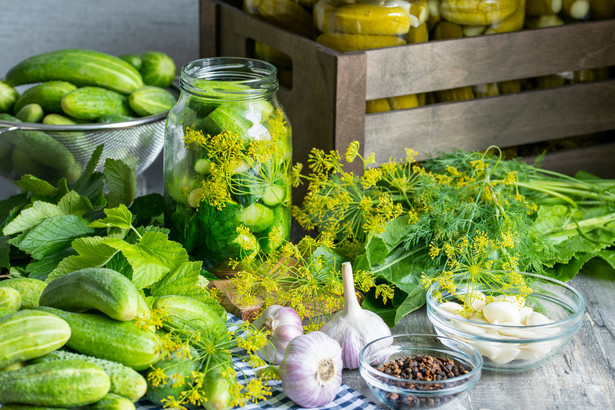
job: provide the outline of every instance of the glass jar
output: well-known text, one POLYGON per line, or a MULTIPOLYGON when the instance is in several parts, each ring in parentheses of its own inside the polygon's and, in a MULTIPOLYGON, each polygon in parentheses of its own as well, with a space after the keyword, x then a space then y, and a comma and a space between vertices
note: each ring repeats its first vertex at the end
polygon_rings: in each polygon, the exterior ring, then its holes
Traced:
POLYGON ((485 34, 494 34, 521 30, 524 26, 525 16, 525 6, 526 0, 440 0, 438 9, 434 9, 434 15, 433 40, 463 37, 470 37, 485 34))
POLYGON ((193 258, 204 262, 203 268, 218 274, 225 273, 236 265, 230 261, 241 262, 262 252, 269 253, 290 237, 290 213, 291 197, 290 174, 292 149, 291 127, 287 117, 276 96, 278 86, 275 67, 264 61, 242 58, 217 57, 197 60, 183 66, 180 78, 180 97, 175 107, 170 111, 165 130, 164 167, 165 224, 170 230, 171 238, 183 244, 193 258))

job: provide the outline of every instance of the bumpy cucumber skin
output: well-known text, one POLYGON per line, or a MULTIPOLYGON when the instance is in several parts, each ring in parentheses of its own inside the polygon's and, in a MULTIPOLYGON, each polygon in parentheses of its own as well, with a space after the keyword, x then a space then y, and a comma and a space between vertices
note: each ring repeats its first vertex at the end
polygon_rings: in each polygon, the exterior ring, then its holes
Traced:
POLYGON ((55 314, 67 321, 71 328, 71 336, 65 346, 86 355, 117 362, 130 367, 138 371, 144 370, 159 359, 162 352, 162 347, 160 339, 156 334, 149 330, 142 329, 132 322, 121 322, 101 315, 85 313, 78 313, 68 312, 53 308, 42 306, 36 309, 55 314))
POLYGON ((0 317, 0 369, 18 361, 30 360, 42 356, 63 346, 70 338, 71 330, 67 322, 53 314, 27 309, 0 317))
POLYGON ((80 88, 69 93, 64 96, 61 101, 62 110, 70 116, 75 118, 94 121, 102 116, 112 114, 127 115, 131 115, 131 111, 126 96, 114 91, 99 87, 88 86, 80 88))
POLYGON ((162 311, 163 315, 163 321, 167 327, 192 331, 210 332, 216 335, 218 335, 227 331, 225 322, 218 316, 216 312, 205 304, 195 299, 189 297, 172 295, 157 297, 152 308, 162 311))
POLYGON ((40 105, 45 113, 63 113, 60 102, 64 95, 78 88, 74 85, 65 81, 49 81, 34 86, 24 91, 19 97, 15 103, 14 112, 18 111, 24 106, 31 103, 36 103, 40 105))
MULTIPOLYGON (((177 375, 183 377, 186 383, 190 383, 193 379, 191 373, 198 370, 199 364, 191 359, 180 357, 174 353, 153 365, 150 373, 158 369, 163 369, 165 374, 165 381, 155 386, 149 382, 148 385, 146 395, 150 401, 161 406, 165 404, 162 400, 169 396, 180 397, 181 392, 186 390, 187 385, 174 386, 177 375)), ((191 356, 196 358, 198 354, 195 349, 191 347, 190 352, 191 356)))
POLYGON ((176 102, 175 96, 169 90, 154 86, 146 86, 132 93, 129 97, 129 104, 132 110, 141 116, 147 116, 159 114, 166 112, 173 108, 176 102))
POLYGON ((139 57, 141 58, 142 64, 139 71, 142 76, 144 84, 164 88, 170 87, 176 75, 176 66, 173 60, 166 54, 158 51, 149 51, 142 53, 139 57))
POLYGON ((9 70, 6 75, 6 82, 13 86, 23 84, 34 83, 52 80, 65 80, 79 87, 86 86, 99 86, 125 94, 129 94, 144 85, 140 73, 132 66, 120 58, 92 50, 76 49, 68 49, 54 51, 33 56, 21 62, 9 70))
POLYGON ((135 406, 132 401, 126 398, 116 394, 109 393, 100 400, 86 407, 87 409, 92 410, 134 410, 135 406))
POLYGON ((107 394, 110 385, 109 378, 100 367, 83 360, 67 360, 33 364, 18 370, 0 373, 0 403, 17 403, 37 406, 70 407, 81 406, 97 402, 107 394))
POLYGON ((74 359, 80 359, 97 365, 106 373, 110 380, 110 387, 109 392, 123 397, 130 400, 131 402, 135 402, 145 395, 147 388, 147 383, 145 379, 142 375, 131 368, 119 363, 71 352, 60 350, 56 350, 31 362, 38 363, 61 360, 74 359))
POLYGON ((83 312, 87 310, 94 309, 99 311, 116 320, 123 321, 128 321, 135 318, 138 310, 139 294, 132 282, 126 277, 115 270, 104 268, 86 268, 68 273, 49 282, 42 294, 39 301, 39 305, 52 307, 73 312, 83 312))
POLYGON ((3 81, 0 81, 0 113, 6 112, 10 112, 13 108, 16 101, 19 97, 19 94, 14 88, 3 81))
POLYGON ((22 300, 21 309, 32 309, 38 306, 40 297, 44 289, 47 285, 44 281, 32 278, 14 278, 0 281, 0 287, 9 287, 15 289, 20 293, 22 300))
POLYGON ((28 123, 40 123, 43 117, 44 117, 44 113, 43 109, 40 104, 34 103, 30 103, 23 106, 20 110, 15 113, 15 117, 19 119, 20 121, 28 123))
POLYGON ((21 294, 15 289, 8 287, 0 287, 0 309, 9 309, 10 313, 18 311, 20 309, 22 301, 21 294))

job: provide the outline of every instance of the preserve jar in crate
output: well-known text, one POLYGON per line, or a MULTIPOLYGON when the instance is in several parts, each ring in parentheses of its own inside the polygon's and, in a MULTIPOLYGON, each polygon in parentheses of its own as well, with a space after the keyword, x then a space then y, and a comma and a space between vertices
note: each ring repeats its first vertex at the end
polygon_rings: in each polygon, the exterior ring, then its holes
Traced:
POLYGON ((456 37, 455 33, 460 32, 463 36, 468 37, 484 34, 494 34, 521 30, 524 26, 526 0, 439 0, 439 6, 436 10, 439 15, 432 15, 434 39, 439 39, 439 35, 443 39, 456 37))
POLYGON ((183 244, 193 259, 202 260, 204 269, 222 275, 234 269, 237 263, 252 259, 261 252, 270 253, 289 239, 291 194, 290 175, 292 149, 291 142, 291 127, 287 117, 277 98, 278 83, 274 66, 264 61, 242 58, 217 57, 197 60, 183 66, 180 78, 181 95, 175 107, 170 111, 165 130, 164 167, 165 224, 170 230, 171 238, 183 244))

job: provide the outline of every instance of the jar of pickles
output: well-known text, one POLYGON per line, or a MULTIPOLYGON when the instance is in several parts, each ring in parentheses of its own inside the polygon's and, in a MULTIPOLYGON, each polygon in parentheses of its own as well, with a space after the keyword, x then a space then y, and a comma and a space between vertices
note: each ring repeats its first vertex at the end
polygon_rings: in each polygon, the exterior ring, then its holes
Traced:
POLYGON ((193 61, 182 68, 180 80, 181 95, 175 107, 170 111, 165 129, 164 166, 165 224, 169 229, 171 238, 183 244, 193 258, 204 262, 203 268, 219 274, 230 270, 242 261, 251 260, 261 252, 270 253, 289 239, 291 194, 290 178, 291 158, 291 127, 287 117, 276 96, 278 85, 274 66, 264 61, 241 58, 218 57, 193 61))
POLYGON ((439 0, 439 7, 434 10, 434 15, 437 9, 438 16, 433 15, 434 28, 434 39, 443 39, 456 38, 461 36, 468 37, 484 34, 494 34, 521 30, 524 26, 525 16, 525 6, 526 0, 439 0))

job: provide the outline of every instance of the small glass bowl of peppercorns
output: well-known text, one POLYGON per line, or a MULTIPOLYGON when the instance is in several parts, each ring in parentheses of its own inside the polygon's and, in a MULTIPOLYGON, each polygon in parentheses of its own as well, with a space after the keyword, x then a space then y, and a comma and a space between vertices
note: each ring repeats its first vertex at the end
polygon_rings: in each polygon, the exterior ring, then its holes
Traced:
POLYGON ((391 409, 434 408, 453 405, 456 401, 461 402, 470 390, 480 380, 483 361, 478 351, 468 344, 443 336, 428 334, 400 334, 374 340, 365 346, 360 354, 359 361, 360 374, 376 397, 382 404, 391 409))

